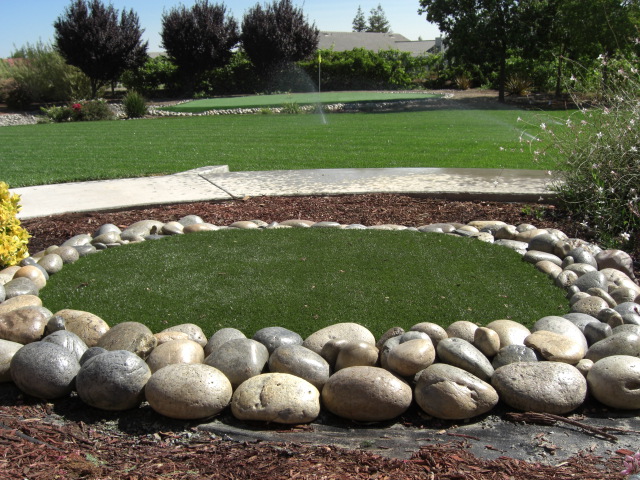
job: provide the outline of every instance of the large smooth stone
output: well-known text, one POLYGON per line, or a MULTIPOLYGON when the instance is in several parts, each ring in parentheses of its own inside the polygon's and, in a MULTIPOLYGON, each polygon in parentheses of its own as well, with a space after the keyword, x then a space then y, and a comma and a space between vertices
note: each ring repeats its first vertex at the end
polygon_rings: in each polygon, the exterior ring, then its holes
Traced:
POLYGON ((343 369, 332 375, 324 386, 322 392, 322 402, 327 409, 337 416, 361 422, 374 422, 390 420, 404 413, 409 407, 412 401, 412 391, 409 385, 388 371, 377 367, 357 366, 343 369))
POLYGON ((403 335, 406 331, 401 327, 392 327, 383 334, 376 342, 376 346, 379 350, 383 347, 387 340, 394 337, 403 335))
POLYGON ((413 375, 433 364, 435 360, 436 352, 431 340, 428 336, 426 339, 416 339, 405 342, 391 348, 387 356, 387 365, 390 370, 402 376, 408 377, 413 375))
POLYGON ((175 363, 168 365, 152 374, 145 386, 145 396, 153 410, 167 417, 185 420, 197 419, 209 417, 217 414, 225 408, 230 402, 232 394, 232 387, 228 379, 223 373, 211 366, 200 364, 175 363))
POLYGON ((38 264, 44 268, 50 275, 57 273, 62 270, 63 266, 63 260, 59 255, 55 254, 47 254, 38 260, 38 264))
POLYGON ((139 238, 143 238, 148 235, 158 233, 163 227, 164 223, 153 220, 142 220, 131 225, 123 231, 121 232, 120 236, 122 240, 135 241, 139 240, 139 238))
POLYGON ((70 264, 76 262, 80 257, 79 252, 74 247, 70 246, 63 245, 48 253, 53 253, 59 255, 63 261, 63 264, 70 264))
POLYGON ((80 234, 72 237, 65 241, 61 246, 68 246, 73 247, 78 246, 85 245, 89 244, 92 240, 92 236, 88 234, 80 234))
POLYGON ((35 266, 31 265, 27 265, 20 268, 14 275, 14 279, 19 278, 27 278, 34 282, 34 283, 39 291, 46 286, 47 280, 45 276, 41 270, 35 266))
POLYGON ((610 336, 591 345, 587 351, 585 358, 596 362, 606 357, 617 355, 626 355, 640 357, 640 335, 633 332, 621 331, 614 333, 610 336))
POLYGON ((498 402, 499 398, 497 393, 491 385, 468 372, 459 368, 445 364, 433 364, 425 369, 419 376, 415 389, 415 396, 417 404, 428 414, 437 418, 452 420, 468 419, 489 412, 498 402))
POLYGON ((319 354, 322 350, 322 347, 329 341, 343 339, 354 342, 362 341, 375 346, 376 342, 372 333, 366 328, 356 323, 347 322, 345 323, 340 323, 328 326, 315 332, 305 339, 302 345, 319 354))
POLYGON ((109 329, 109 325, 101 318, 89 312, 78 310, 68 309, 64 309, 55 313, 55 315, 63 318, 65 322, 65 329, 74 333, 80 337, 89 347, 93 347, 97 345, 98 341, 109 329))
POLYGON ((640 325, 640 304, 633 302, 625 302, 618 305, 613 309, 621 315, 624 320, 624 324, 633 324, 640 325))
POLYGON ((268 360, 269 356, 267 348, 262 344, 254 340, 245 338, 230 340, 225 343, 205 358, 205 363, 218 369, 224 373, 230 381, 234 389, 246 380, 262 373, 268 360))
POLYGON ((485 327, 480 327, 475 331, 473 345, 479 350, 488 358, 492 358, 497 354, 500 349, 500 338, 496 331, 485 327))
POLYGON ((137 407, 142 401, 144 397, 144 388, 151 375, 151 371, 145 362, 133 352, 122 350, 115 350, 97 355, 84 362, 76 377, 76 388, 80 399, 89 405, 103 410, 118 411, 125 410, 137 407))
POLYGON ((485 381, 489 381, 494 372, 494 370, 489 360, 480 351, 467 341, 460 338, 449 338, 441 341, 438 345, 436 349, 438 357, 441 361, 460 368, 469 372, 485 381))
POLYGON ((78 336, 72 332, 64 330, 58 330, 44 337, 42 341, 56 344, 72 352, 76 357, 78 361, 80 360, 88 348, 84 341, 78 336))
POLYGON ((13 357, 18 350, 24 346, 19 343, 11 341, 5 340, 0 339, 0 383, 12 381, 11 376, 10 364, 13 357))
POLYGON ((590 393, 600 402, 610 407, 621 409, 640 409, 640 358, 623 355, 613 355, 595 362, 589 371, 587 378, 590 393))
POLYGON ((154 373, 165 366, 173 364, 192 364, 203 363, 204 359, 204 350, 200 344, 190 339, 184 340, 175 340, 167 342, 155 347, 151 352, 147 359, 147 363, 152 373, 154 373))
POLYGON ((587 381, 577 368, 566 363, 552 362, 521 362, 507 365, 496 370, 491 380, 492 385, 498 393, 501 400, 510 406, 519 410, 556 414, 564 414, 572 411, 582 404, 585 399, 587 391, 587 381))
POLYGON ((282 345, 275 350, 269 357, 269 370, 273 373, 287 373, 304 379, 320 390, 329 378, 330 374, 330 367, 327 361, 323 357, 301 345, 293 344, 288 345, 282 345))
POLYGON ((0 339, 7 340, 23 344, 34 342, 40 340, 44 334, 47 323, 49 319, 52 315, 50 311, 43 307, 31 306, 27 306, 0 315, 0 339))
POLYGON ((186 333, 189 337, 189 339, 199 344, 204 348, 207 343, 207 338, 203 331, 201 327, 195 324, 191 323, 186 323, 167 328, 162 331, 165 332, 179 332, 186 333))
POLYGON ((559 334, 571 338, 576 343, 582 346, 585 352, 588 347, 586 339, 581 329, 571 321, 565 318, 557 316, 547 316, 541 318, 535 323, 531 329, 532 334, 539 331, 547 331, 559 334))
POLYGON ((39 290, 36 284, 31 279, 24 277, 18 277, 11 280, 4 285, 5 293, 5 298, 10 299, 18 296, 27 295, 32 295, 39 296, 39 290))
POLYGON ((7 299, 0 304, 0 315, 2 315, 17 309, 25 307, 41 307, 42 303, 41 299, 37 296, 33 295, 23 295, 7 299))
POLYGON ((530 330, 520 323, 506 319, 501 319, 489 323, 489 324, 485 326, 497 332, 500 339, 500 349, 508 345, 524 345, 524 339, 531 333, 530 330))
POLYGON ((339 344, 339 349, 335 363, 335 371, 354 366, 377 366, 379 355, 379 350, 373 345, 369 343, 360 341, 357 342, 349 341, 343 344, 339 344))
POLYGON ((209 339, 204 349, 205 353, 205 357, 209 356, 212 352, 216 350, 225 343, 230 340, 246 338, 245 334, 239 330, 234 328, 227 327, 219 330, 214 333, 209 339))
POLYGON ((541 357, 548 361, 561 362, 573 365, 577 364, 584 356, 586 352, 586 348, 574 339, 568 336, 549 331, 543 330, 532 333, 525 340, 525 345, 530 348, 539 353, 541 357))
POLYGON ((444 328, 437 324, 430 322, 421 322, 411 327, 410 331, 417 331, 426 333, 431 339, 435 348, 439 342, 445 338, 448 338, 447 332, 444 328))
POLYGON ((252 338, 266 346, 270 355, 279 347, 285 345, 302 345, 303 341, 302 337, 297 333, 282 327, 273 326, 275 327, 266 327, 257 331, 252 338))
POLYGON ((137 322, 124 322, 116 325, 105 333, 98 341, 97 346, 113 351, 116 350, 126 350, 134 353, 145 360, 158 343, 150 329, 144 324, 137 322))
MULTIPOLYGON (((341 348, 349 343, 349 341, 345 339, 340 339, 338 340, 330 340, 329 342, 325 343, 320 353, 321 357, 325 359, 329 364, 331 369, 335 369, 335 365, 341 348)), ((395 336, 387 341, 392 341, 394 338, 399 344, 399 336, 395 336)))
POLYGON ((449 338, 460 338, 465 340, 470 343, 472 343, 474 339, 475 333, 478 327, 477 325, 471 322, 467 321, 456 321, 451 324, 446 328, 446 332, 449 338))
POLYGON ((524 345, 517 345, 508 345, 500 349, 496 356, 492 359, 492 366, 496 369, 509 364, 519 362, 534 362, 538 361, 535 351, 524 345))
POLYGON ((164 331, 163 332, 155 333, 154 335, 157 341, 156 348, 162 344, 175 340, 190 340, 189 335, 183 332, 173 331, 168 332, 164 331))
POLYGON ((610 268, 620 270, 632 279, 634 279, 633 260, 629 254, 621 250, 612 249, 599 252, 595 257, 599 270, 610 268))
POLYGON ((35 397, 49 400, 64 397, 70 394, 73 388, 75 379, 80 367, 76 356, 70 351, 56 344, 44 342, 34 342, 24 346, 13 355, 10 365, 12 381, 24 392, 35 397))
POLYGON ((599 297, 593 296, 589 296, 591 297, 581 299, 579 300, 571 306, 571 312, 577 313, 581 313, 589 315, 595 317, 597 317, 600 311, 604 309, 609 307, 608 303, 603 299, 599 297))
POLYGON ((316 419, 320 412, 320 393, 316 387, 302 378, 285 373, 266 373, 251 378, 242 383, 234 392, 231 402, 231 409, 233 416, 241 420, 272 422, 286 424, 292 424, 309 423, 316 419))

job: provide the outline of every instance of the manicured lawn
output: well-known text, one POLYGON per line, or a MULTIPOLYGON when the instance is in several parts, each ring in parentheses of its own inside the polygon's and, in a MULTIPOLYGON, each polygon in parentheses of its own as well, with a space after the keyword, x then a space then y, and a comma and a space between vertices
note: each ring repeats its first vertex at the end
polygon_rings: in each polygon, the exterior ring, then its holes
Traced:
POLYGON ((230 97, 203 99, 165 108, 170 111, 198 113, 216 109, 252 108, 271 107, 280 107, 289 103, 295 103, 299 105, 308 105, 365 102, 392 101, 404 100, 425 99, 439 97, 439 95, 420 93, 363 92, 346 92, 298 93, 230 97))
POLYGON ((338 322, 357 322, 367 327, 378 337, 391 326, 409 327, 420 322, 434 322, 444 326, 460 319, 485 324, 493 320, 510 318, 529 326, 544 315, 563 315, 569 310, 563 292, 511 250, 473 240, 442 235, 405 232, 359 231, 316 229, 226 231, 192 234, 111 249, 82 259, 53 276, 41 293, 42 302, 53 312, 67 307, 93 312, 112 325, 126 321, 146 323, 154 333, 175 324, 194 323, 200 325, 208 336, 223 327, 236 327, 250 337, 258 329, 268 326, 283 326, 306 336, 319 329, 338 322))
POLYGON ((0 158, 2 162, 1 180, 14 187, 65 182, 169 174, 209 165, 228 165, 232 171, 326 168, 440 167, 554 169, 548 158, 534 164, 528 145, 519 141, 523 130, 534 137, 539 131, 537 126, 543 120, 550 124, 554 118, 566 118, 567 112, 535 113, 505 107, 505 109, 439 110, 396 113, 328 114, 324 125, 318 115, 239 115, 143 120, 32 125, 0 128, 0 158), (518 116, 534 126, 527 127, 518 116))

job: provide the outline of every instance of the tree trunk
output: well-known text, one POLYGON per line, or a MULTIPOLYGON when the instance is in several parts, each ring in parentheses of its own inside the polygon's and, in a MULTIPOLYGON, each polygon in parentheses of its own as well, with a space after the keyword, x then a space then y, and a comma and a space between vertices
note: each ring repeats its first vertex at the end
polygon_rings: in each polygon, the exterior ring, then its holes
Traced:
POLYGON ((558 57, 558 63, 557 67, 556 76, 555 97, 560 98, 562 91, 561 79, 562 79, 563 68, 565 48, 564 49, 564 42, 560 47, 560 53, 558 57))
POLYGON ((504 103, 505 101, 505 94, 506 72, 506 50, 507 49, 503 48, 501 54, 500 64, 499 71, 499 99, 498 97, 499 102, 504 103))

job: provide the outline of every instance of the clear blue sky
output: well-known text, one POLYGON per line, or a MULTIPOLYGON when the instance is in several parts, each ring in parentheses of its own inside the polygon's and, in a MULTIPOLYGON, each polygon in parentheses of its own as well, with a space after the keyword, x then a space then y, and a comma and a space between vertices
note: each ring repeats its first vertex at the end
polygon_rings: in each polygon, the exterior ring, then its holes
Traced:
MULTIPOLYGON (((401 34, 412 40, 423 39, 433 39, 439 35, 437 27, 428 23, 423 15, 418 15, 419 0, 292 0, 295 7, 301 7, 311 23, 315 23, 320 30, 331 31, 351 31, 353 19, 360 4, 367 18, 371 9, 380 4, 384 10, 393 32, 401 34)), ((34 44, 39 41, 50 44, 53 40, 53 23, 71 2, 70 0, 0 0, 0 58, 8 57, 14 50, 28 43, 34 44)), ((132 9, 139 15, 141 27, 145 29, 143 36, 149 43, 149 51, 161 51, 160 42, 161 18, 163 11, 181 4, 191 6, 195 0, 171 1, 155 0, 104 0, 106 4, 111 3, 117 10, 132 9)), ((211 3, 223 3, 227 5, 227 9, 240 23, 243 15, 248 9, 258 3, 264 4, 269 2, 253 0, 229 0, 225 2, 214 0, 211 3)))

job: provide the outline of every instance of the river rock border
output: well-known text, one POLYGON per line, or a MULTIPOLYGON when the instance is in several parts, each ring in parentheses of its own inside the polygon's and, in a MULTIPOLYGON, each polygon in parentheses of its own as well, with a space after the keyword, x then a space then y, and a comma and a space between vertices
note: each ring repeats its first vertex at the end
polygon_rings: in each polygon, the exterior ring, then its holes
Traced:
POLYGON ((24 393, 48 400, 66 396, 75 390, 83 402, 103 410, 119 411, 137 407, 145 400, 159 414, 178 419, 203 419, 217 414, 229 406, 236 419, 291 424, 313 422, 324 408, 342 418, 366 422, 390 421, 405 412, 414 401, 431 417, 458 421, 487 413, 500 401, 517 410, 566 415, 581 405, 588 394, 610 408, 629 410, 640 409, 640 389, 637 381, 640 362, 640 288, 633 277, 633 260, 622 250, 606 250, 553 229, 542 229, 526 224, 516 226, 497 221, 435 224, 415 228, 398 225, 363 226, 295 219, 268 224, 259 220, 235 222, 228 226, 215 226, 194 215, 166 223, 150 220, 140 221, 123 230, 108 223, 92 234, 79 235, 24 260, 21 265, 0 270, 0 382, 13 381, 24 393), (42 306, 38 293, 50 276, 81 257, 124 244, 201 231, 279 228, 316 228, 365 229, 424 232, 464 236, 515 250, 567 292, 571 314, 539 318, 531 330, 514 321, 498 319, 481 328, 468 321, 455 322, 445 329, 433 323, 419 323, 407 331, 393 326, 378 340, 364 326, 344 322, 324 328, 303 339, 295 332, 276 326, 259 330, 251 339, 235 328, 223 328, 208 338, 199 326, 185 323, 154 334, 143 324, 128 321, 110 328, 102 319, 88 312, 65 309, 54 314, 42 306))

